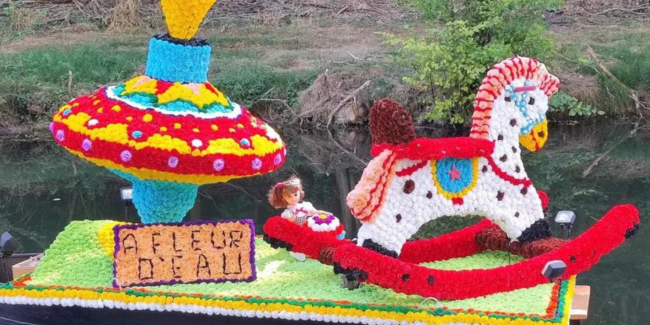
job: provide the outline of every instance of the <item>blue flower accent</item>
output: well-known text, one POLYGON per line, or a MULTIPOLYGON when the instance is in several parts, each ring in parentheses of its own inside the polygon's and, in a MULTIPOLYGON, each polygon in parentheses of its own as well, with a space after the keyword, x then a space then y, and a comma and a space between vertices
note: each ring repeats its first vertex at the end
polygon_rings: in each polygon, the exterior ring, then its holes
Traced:
POLYGON ((199 112, 199 108, 196 106, 186 101, 182 100, 177 100, 158 106, 162 109, 172 112, 188 111, 193 112, 199 112))
POLYGON ((71 109, 67 109, 63 112, 63 116, 67 116, 72 113, 72 110, 71 109))
POLYGON ((112 170, 115 174, 128 180, 133 184, 133 202, 143 223, 147 224, 156 223, 176 223, 181 222, 187 213, 193 207, 197 195, 199 186, 191 184, 172 182, 148 180, 142 180, 132 175, 120 171, 112 170))
MULTIPOLYGON (((232 111, 234 107, 230 106, 226 107, 218 103, 214 103, 203 107, 206 113, 227 113, 232 111)), ((230 101, 228 98, 228 102, 230 103, 230 101)))
POLYGON ((211 47, 208 44, 196 46, 175 44, 156 38, 151 38, 145 75, 155 79, 172 82, 191 83, 203 83, 207 81, 207 77, 210 60, 211 47))
MULTIPOLYGON (((544 120, 545 116, 539 117, 534 117, 530 116, 528 111, 529 91, 522 92, 518 93, 515 92, 515 87, 509 84, 505 89, 507 96, 511 98, 515 105, 523 115, 527 122, 525 126, 520 130, 520 135, 528 134, 533 127, 544 120)), ((530 80, 526 80, 523 86, 529 86, 535 84, 530 80)))
POLYGON ((453 194, 460 193, 471 184, 474 176, 473 171, 472 159, 462 159, 448 158, 436 162, 436 177, 441 187, 445 192, 453 194))
POLYGON ((136 139, 140 138, 143 134, 141 131, 135 131, 132 133, 132 137, 136 139))

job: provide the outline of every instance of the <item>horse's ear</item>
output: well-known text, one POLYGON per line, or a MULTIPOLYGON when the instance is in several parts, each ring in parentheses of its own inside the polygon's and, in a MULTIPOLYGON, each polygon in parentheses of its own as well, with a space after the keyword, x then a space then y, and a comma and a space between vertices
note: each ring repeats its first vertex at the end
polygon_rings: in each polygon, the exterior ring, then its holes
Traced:
POLYGON ((413 120, 410 114, 398 103, 390 99, 381 99, 372 106, 370 112, 370 127, 372 138, 372 142, 376 144, 386 143, 395 144, 403 144, 411 142, 416 138, 413 120))

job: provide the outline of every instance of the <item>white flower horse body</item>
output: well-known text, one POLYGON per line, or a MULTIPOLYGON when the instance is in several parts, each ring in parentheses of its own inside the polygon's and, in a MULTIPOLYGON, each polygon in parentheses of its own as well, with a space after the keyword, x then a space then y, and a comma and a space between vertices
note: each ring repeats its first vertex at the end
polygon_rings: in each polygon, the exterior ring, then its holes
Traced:
POLYGON ((426 222, 443 216, 482 215, 493 221, 513 240, 530 241, 549 236, 548 224, 543 220, 542 202, 524 169, 520 154, 519 143, 534 152, 543 146, 548 135, 546 116, 549 99, 559 88, 559 80, 547 72, 545 66, 533 59, 517 57, 503 61, 489 71, 478 92, 470 137, 441 139, 416 139, 411 117, 395 102, 388 100, 378 101, 371 110, 371 128, 373 139, 373 152, 376 156, 364 171, 361 181, 348 196, 347 201, 352 213, 363 223, 357 235, 357 244, 394 256, 399 255, 405 242, 426 222))

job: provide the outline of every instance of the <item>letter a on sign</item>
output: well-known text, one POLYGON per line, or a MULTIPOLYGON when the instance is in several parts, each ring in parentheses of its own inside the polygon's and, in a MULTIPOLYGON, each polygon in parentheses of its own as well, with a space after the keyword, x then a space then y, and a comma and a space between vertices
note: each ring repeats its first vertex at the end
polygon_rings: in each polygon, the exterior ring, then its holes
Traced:
POLYGON ((151 225, 131 224, 115 226, 114 276, 113 287, 159 285, 183 283, 238 281, 252 281, 256 279, 254 260, 254 246, 255 234, 252 220, 237 220, 233 221, 204 221, 195 223, 173 224, 155 224, 151 225))

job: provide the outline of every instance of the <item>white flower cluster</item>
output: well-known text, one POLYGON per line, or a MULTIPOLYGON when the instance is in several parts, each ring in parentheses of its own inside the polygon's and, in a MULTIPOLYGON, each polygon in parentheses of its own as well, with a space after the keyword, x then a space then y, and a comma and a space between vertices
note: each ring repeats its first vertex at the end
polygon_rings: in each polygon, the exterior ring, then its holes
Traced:
POLYGON ((321 219, 321 215, 313 215, 315 216, 311 216, 308 220, 308 225, 310 229, 316 232, 328 232, 336 230, 339 227, 340 223, 339 219, 333 216, 330 217, 334 218, 328 223, 325 223, 319 224, 317 219, 321 219))
MULTIPOLYGON (((15 296, 11 297, 0 297, 0 304, 17 305, 30 305, 71 307, 76 306, 86 308, 105 308, 127 310, 145 310, 163 312, 177 312, 199 314, 229 316, 255 318, 281 319, 303 321, 311 321, 354 324, 381 325, 400 325, 427 324, 421 322, 411 323, 404 321, 389 320, 366 317, 340 316, 305 312, 267 311, 239 310, 193 305, 166 304, 146 303, 126 303, 118 301, 108 300, 88 300, 77 298, 33 298, 22 296, 15 296)), ((447 323, 443 325, 478 325, 480 324, 458 323, 447 323)))

